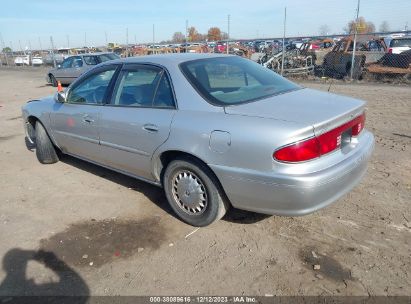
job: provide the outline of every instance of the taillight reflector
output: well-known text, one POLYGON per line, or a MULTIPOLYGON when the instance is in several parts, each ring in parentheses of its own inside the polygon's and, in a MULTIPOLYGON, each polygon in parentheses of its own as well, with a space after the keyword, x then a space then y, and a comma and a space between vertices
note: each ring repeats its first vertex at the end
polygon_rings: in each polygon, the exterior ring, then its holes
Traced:
POLYGON ((341 139, 342 133, 350 129, 351 129, 351 136, 358 136, 363 129, 365 121, 365 114, 362 114, 354 119, 338 127, 319 136, 291 144, 274 152, 273 157, 279 161, 290 162, 299 162, 314 159, 331 152, 341 146, 341 139))

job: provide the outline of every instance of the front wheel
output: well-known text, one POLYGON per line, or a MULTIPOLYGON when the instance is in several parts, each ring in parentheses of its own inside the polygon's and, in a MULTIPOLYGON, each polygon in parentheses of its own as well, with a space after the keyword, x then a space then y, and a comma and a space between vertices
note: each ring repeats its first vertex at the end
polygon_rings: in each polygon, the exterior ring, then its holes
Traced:
POLYGON ((197 160, 186 157, 174 160, 170 162, 165 171, 163 179, 163 184, 168 202, 173 210, 182 220, 191 225, 199 227, 206 226, 222 218, 228 209, 229 204, 216 178, 209 168, 197 160))
POLYGON ((54 75, 50 74, 49 79, 50 77, 50 83, 51 83, 53 87, 57 87, 58 85, 58 83, 54 75))
POLYGON ((55 163, 59 160, 57 152, 46 131, 42 124, 37 120, 35 127, 35 137, 36 151, 36 155, 40 163, 45 164, 50 164, 55 163))

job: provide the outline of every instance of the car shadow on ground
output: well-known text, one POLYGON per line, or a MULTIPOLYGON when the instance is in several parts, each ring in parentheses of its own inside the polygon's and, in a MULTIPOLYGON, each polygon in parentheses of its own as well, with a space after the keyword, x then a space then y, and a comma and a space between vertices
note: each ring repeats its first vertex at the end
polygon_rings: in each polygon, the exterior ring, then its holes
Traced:
MULTIPOLYGON (((151 201, 170 215, 178 219, 169 205, 162 189, 156 186, 108 169, 102 167, 76 158, 65 154, 61 159, 62 162, 92 174, 99 176, 122 186, 139 192, 143 194, 151 201)), ((232 207, 224 217, 223 220, 234 223, 241 224, 252 224, 263 220, 271 216, 257 213, 240 210, 232 207)))
POLYGON ((18 248, 12 248, 4 255, 2 263, 3 269, 6 274, 5 279, 0 284, 0 303, 81 303, 87 303, 90 292, 87 284, 81 276, 64 262, 61 260, 52 252, 40 250, 25 250, 18 248), (59 280, 51 281, 49 277, 47 282, 40 283, 33 279, 26 277, 27 268, 30 261, 38 262, 54 274, 59 280), (60 296, 68 296, 66 299, 60 296))

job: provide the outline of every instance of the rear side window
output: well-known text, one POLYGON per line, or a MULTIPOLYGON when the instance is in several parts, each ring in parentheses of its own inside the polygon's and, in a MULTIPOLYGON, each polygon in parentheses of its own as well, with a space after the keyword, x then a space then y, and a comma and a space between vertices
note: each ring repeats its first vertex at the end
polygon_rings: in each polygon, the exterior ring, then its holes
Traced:
POLYGON ((109 53, 107 54, 102 54, 98 56, 100 61, 101 62, 105 62, 111 60, 119 59, 120 57, 117 55, 113 53, 109 53))
POLYGON ((411 49, 411 38, 407 39, 393 39, 390 44, 390 47, 410 47, 411 49))
POLYGON ((154 66, 138 66, 140 67, 127 68, 121 72, 117 81, 115 93, 110 104, 118 106, 143 107, 152 107, 169 108, 174 107, 174 100, 169 80, 162 69, 154 66))
POLYGON ((212 103, 225 106, 239 104, 269 97, 270 96, 300 88, 300 87, 280 76, 274 72, 250 60, 241 58, 236 56, 230 57, 220 57, 203 59, 185 62, 180 65, 182 72, 193 86, 204 98, 212 103))
POLYGON ((89 65, 97 65, 99 63, 97 57, 95 56, 83 56, 83 58, 86 64, 89 65))

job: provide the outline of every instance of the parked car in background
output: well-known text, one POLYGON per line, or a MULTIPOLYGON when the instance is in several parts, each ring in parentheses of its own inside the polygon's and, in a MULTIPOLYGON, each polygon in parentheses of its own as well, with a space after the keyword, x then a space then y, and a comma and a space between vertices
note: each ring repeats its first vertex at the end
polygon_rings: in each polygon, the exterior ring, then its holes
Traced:
POLYGON ((405 36, 403 37, 393 38, 390 42, 389 44, 388 53, 397 54, 407 51, 411 49, 411 36, 405 36))
POLYGON ((16 66, 30 65, 30 56, 28 55, 22 55, 24 56, 19 56, 14 59, 14 62, 16 66))
POLYGON ((310 213, 331 204, 358 184, 365 172, 374 144, 373 135, 365 129, 365 103, 359 100, 304 88, 249 60, 236 56, 216 54, 196 54, 183 53, 135 57, 105 62, 86 72, 64 91, 43 99, 29 101, 22 109, 27 141, 35 143, 37 159, 44 164, 58 162, 60 153, 68 154, 143 180, 163 188, 170 206, 181 219, 192 225, 205 226, 221 218, 230 206, 261 213, 294 216, 310 213))
POLYGON ((43 65, 43 58, 40 56, 33 56, 32 59, 32 66, 39 66, 43 65))
POLYGON ((56 68, 48 71, 46 78, 47 82, 53 85, 53 86, 57 86, 59 80, 63 84, 69 84, 71 83, 82 74, 100 63, 121 58, 117 54, 113 53, 106 53, 102 52, 100 53, 93 53, 77 55, 68 57, 56 68))

